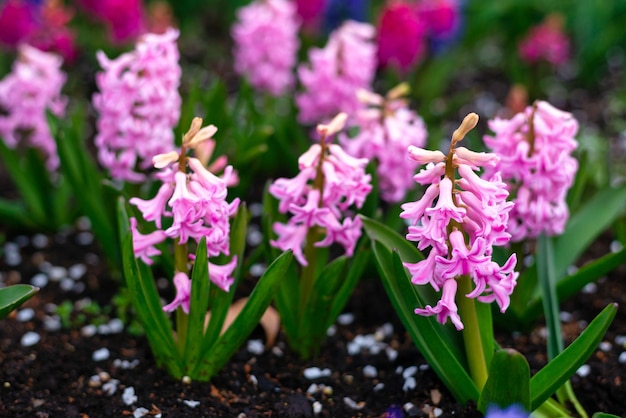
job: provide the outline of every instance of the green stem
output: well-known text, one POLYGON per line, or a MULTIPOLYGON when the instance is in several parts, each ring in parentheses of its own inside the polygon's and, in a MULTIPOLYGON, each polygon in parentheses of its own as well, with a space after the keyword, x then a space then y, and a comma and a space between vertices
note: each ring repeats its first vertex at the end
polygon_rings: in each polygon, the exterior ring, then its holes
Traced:
POLYGON ((464 324, 463 337, 466 354, 472 379, 476 384, 480 392, 484 386, 488 377, 488 371, 482 342, 478 316, 475 304, 475 299, 464 296, 472 291, 472 282, 469 275, 458 276, 457 282, 458 284, 458 294, 462 296, 458 302, 459 314, 464 324))
POLYGON ((556 400, 549 398, 534 411, 531 414, 531 418, 560 418, 571 417, 571 414, 560 404, 556 400))

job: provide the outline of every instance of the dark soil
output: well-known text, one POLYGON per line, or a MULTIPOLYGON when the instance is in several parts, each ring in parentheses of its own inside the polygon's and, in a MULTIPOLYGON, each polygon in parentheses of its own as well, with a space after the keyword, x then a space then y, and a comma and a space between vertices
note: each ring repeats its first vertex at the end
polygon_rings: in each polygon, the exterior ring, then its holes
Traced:
MULTIPOLYGON (((432 416, 481 417, 473 405, 459 406, 430 369, 405 333, 390 304, 379 281, 374 278, 364 278, 344 311, 352 315, 352 322, 337 326, 324 345, 319 358, 303 362, 286 346, 284 336, 279 334, 277 346, 255 355, 244 346, 210 383, 182 383, 156 367, 145 338, 131 335, 128 325, 121 333, 99 333, 85 337, 83 326, 90 323, 107 323, 116 313, 83 308, 87 299, 106 307, 119 286, 108 275, 94 245, 76 242, 89 237, 88 233, 74 230, 48 237, 47 245, 32 246, 43 237, 8 237, 7 242, 18 242, 21 262, 11 261, 6 247, 0 265, 0 273, 5 283, 29 283, 42 271, 50 280, 37 295, 18 310, 33 309, 36 316, 28 320, 18 317, 17 312, 0 322, 0 417, 87 417, 140 416, 141 408, 150 416, 177 417, 369 417, 432 416), (75 324, 57 330, 43 325, 55 316, 52 304, 61 305, 66 299, 74 302, 73 313, 67 317, 75 324), (67 269, 81 263, 88 268, 79 279, 52 280, 58 274, 49 268, 57 265, 67 269), (349 351, 359 339, 377 336, 375 348, 349 351), (328 376, 307 380, 303 370, 313 367, 330 370, 328 376), (41 340, 28 348, 20 340, 29 330, 40 334, 41 340), (133 387, 137 400, 127 405, 122 395, 125 389, 133 387), (109 349, 110 356, 103 360, 94 359, 94 353, 103 348, 109 349), (375 366, 377 375, 365 375, 366 366, 375 366), (410 387, 411 366, 418 366, 412 375, 417 385, 410 387), (314 414, 314 405, 322 411, 314 414), (112 386, 116 389, 114 393, 107 392, 112 386), (395 350, 397 358, 388 356, 395 350)), ((563 310, 571 314, 563 324, 568 344, 598 312, 610 302, 620 303, 620 309, 601 346, 587 362, 590 367, 588 375, 574 375, 572 382, 580 401, 589 412, 601 411, 624 416, 626 409, 626 388, 621 380, 626 374, 625 350, 626 332, 626 293, 625 272, 622 268, 599 282, 595 291, 591 288, 563 304, 563 310)), ((545 363, 545 344, 540 323, 529 335, 498 331, 498 340, 503 346, 512 347, 525 354, 534 370, 545 363)), ((262 339, 264 335, 259 328, 251 338, 262 339)))

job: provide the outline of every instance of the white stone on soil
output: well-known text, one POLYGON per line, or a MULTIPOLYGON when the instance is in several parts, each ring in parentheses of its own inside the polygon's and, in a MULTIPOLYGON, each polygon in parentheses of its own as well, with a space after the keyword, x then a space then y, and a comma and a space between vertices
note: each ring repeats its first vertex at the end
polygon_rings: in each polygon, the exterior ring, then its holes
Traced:
POLYGON ((256 339, 252 339, 247 341, 247 349, 251 354, 260 355, 264 352, 264 345, 262 340, 256 339))
POLYGON ((183 400, 183 404, 184 403, 191 408, 195 408, 196 406, 200 405, 200 403, 199 401, 191 400, 183 400))
POLYGON ((31 331, 29 331, 24 334, 21 339, 21 345, 24 347, 28 347, 32 346, 36 344, 40 341, 41 337, 38 333, 31 331))
POLYGON ((325 369, 321 369, 317 367, 311 367, 304 370, 303 374, 305 378, 310 380, 317 379, 323 377, 327 377, 331 375, 332 374, 330 369, 326 368, 325 369))
POLYGON ((367 365, 363 367, 363 375, 368 378, 373 378, 377 377, 377 368, 371 365, 367 365))
POLYGON ((31 308, 25 308, 20 310, 19 310, 16 315, 16 319, 20 322, 26 322, 31 320, 34 318, 35 314, 34 310, 31 308))
POLYGON ((110 352, 106 347, 97 350, 93 352, 92 356, 92 360, 97 362, 98 361, 102 361, 107 360, 110 356, 110 352))
POLYGON ((135 403, 138 399, 135 393, 134 387, 130 386, 125 388, 122 395, 122 399, 125 405, 129 406, 135 403))
POLYGON ((47 275, 43 273, 36 273, 31 279, 31 284, 34 286, 41 288, 45 287, 48 284, 49 280, 47 275))

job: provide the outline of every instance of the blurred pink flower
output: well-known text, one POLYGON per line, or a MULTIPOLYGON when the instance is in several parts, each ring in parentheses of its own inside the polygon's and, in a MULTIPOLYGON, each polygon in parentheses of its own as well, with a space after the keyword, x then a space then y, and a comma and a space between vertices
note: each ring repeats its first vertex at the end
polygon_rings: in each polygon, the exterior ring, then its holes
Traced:
POLYGON ((62 58, 55 54, 41 51, 31 46, 23 44, 19 47, 18 56, 13 65, 12 72, 0 81, 0 135, 8 148, 27 147, 41 150, 46 160, 46 166, 49 171, 55 171, 60 164, 55 141, 50 131, 46 113, 50 112, 57 117, 62 117, 65 112, 67 99, 60 94, 67 76, 61 71, 62 58))
POLYGON ((431 35, 438 38, 447 38, 453 35, 460 23, 459 0, 420 0, 416 5, 417 12, 421 20, 426 24, 431 35))
POLYGON ((293 88, 295 81, 294 69, 297 61, 297 52, 299 47, 298 30, 300 25, 294 4, 286 0, 259 0, 237 10, 237 20, 232 28, 232 35, 234 42, 234 51, 235 69, 238 74, 246 76, 253 87, 268 92, 274 96, 278 96, 293 88))
POLYGON ((23 0, 6 0, 0 7, 0 42, 6 46, 15 47, 33 33, 38 28, 37 17, 37 12, 36 7, 23 0))
POLYGON ((536 63, 540 61, 545 61, 554 66, 559 66, 565 63, 569 59, 570 53, 570 41, 563 29, 563 17, 557 14, 551 14, 542 23, 530 29, 527 35, 520 43, 518 49, 519 54, 522 59, 530 64, 536 63))
POLYGON ((174 150, 174 135, 173 130, 179 120, 181 99, 178 89, 180 83, 181 69, 178 63, 179 54, 176 42, 179 34, 177 30, 171 28, 164 34, 146 34, 138 42, 135 49, 111 60, 103 52, 99 52, 97 58, 104 71, 96 74, 96 82, 100 91, 93 96, 94 107, 99 113, 95 143, 98 150, 98 158, 101 164, 108 169, 113 178, 131 182, 141 182, 147 177, 144 172, 152 167, 151 159, 155 155, 174 150))
POLYGON ((117 44, 135 40, 145 31, 145 12, 142 0, 78 0, 79 4, 88 12, 98 19, 105 23, 108 29, 111 40, 117 44))
POLYGON ((389 1, 381 13, 378 28, 378 58, 380 66, 391 66, 405 72, 422 60, 426 52, 427 47, 426 42, 427 26, 426 21, 420 18, 413 4, 403 0, 389 1))
POLYGON ((318 31, 325 11, 327 0, 295 0, 297 12, 301 19, 303 26, 303 31, 310 33, 314 33, 318 31))
POLYGON ((360 107, 356 92, 360 88, 370 89, 376 71, 376 48, 374 43, 375 29, 372 25, 353 21, 346 21, 332 33, 324 49, 314 48, 309 50, 309 64, 301 64, 298 68, 298 76, 304 90, 298 93, 295 99, 299 110, 298 121, 307 124, 325 120, 340 112, 352 114, 360 107))

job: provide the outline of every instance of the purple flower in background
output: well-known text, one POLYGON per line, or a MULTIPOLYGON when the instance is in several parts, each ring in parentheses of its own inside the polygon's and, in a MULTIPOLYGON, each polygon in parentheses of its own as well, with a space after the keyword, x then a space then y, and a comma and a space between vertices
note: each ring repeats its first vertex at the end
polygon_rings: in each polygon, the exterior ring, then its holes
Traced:
POLYGON ((247 77, 253 87, 269 92, 272 96, 279 96, 292 88, 295 82, 295 75, 293 71, 296 64, 299 45, 298 32, 300 24, 295 5, 285 0, 255 1, 237 11, 237 22, 233 25, 232 34, 234 41, 234 59, 236 72, 247 77))
POLYGON ((303 31, 310 34, 314 34, 318 31, 324 12, 326 6, 327 0, 295 0, 298 15, 301 18, 303 31))
POLYGON ((144 33, 145 25, 144 7, 142 0, 79 0, 78 2, 82 8, 99 20, 106 24, 112 42, 118 44, 134 40, 144 33))
POLYGON ((349 20, 364 22, 368 21, 368 14, 369 0, 328 0, 327 3, 324 15, 324 24, 325 30, 328 34, 341 25, 342 22, 349 20))
POLYGON ((488 405, 486 413, 485 418, 529 418, 530 414, 524 410, 521 406, 515 404, 508 407, 501 409, 495 405, 488 405))
POLYGON ((298 76, 304 90, 296 95, 295 99, 299 110, 298 121, 307 124, 325 120, 340 112, 353 113, 360 107, 356 92, 360 88, 369 89, 374 78, 376 67, 376 48, 374 43, 375 29, 371 24, 347 21, 331 34, 326 46, 322 49, 318 48, 309 49, 309 63, 300 65, 298 69, 298 76))
POLYGON ((400 202, 415 184, 411 177, 407 176, 407 172, 415 172, 418 164, 406 156, 406 149, 411 145, 421 147, 426 144, 427 132, 422 118, 409 108, 406 100, 401 97, 408 92, 407 84, 402 84, 388 93, 385 97, 363 90, 359 91, 358 95, 363 107, 357 111, 353 121, 354 126, 358 127, 358 132, 355 136, 351 137, 344 133, 339 134, 339 142, 350 155, 378 162, 377 173, 381 198, 389 202, 400 202))
POLYGON ((458 331, 464 328, 456 306, 457 279, 461 276, 469 276, 474 284, 474 290, 460 297, 475 298, 484 303, 496 302, 503 313, 507 309, 518 275, 513 269, 516 263, 515 253, 501 267, 491 259, 493 245, 505 245, 511 236, 505 231, 512 203, 506 201, 508 192, 498 173, 486 180, 475 173, 482 167, 494 167, 500 159, 494 154, 474 152, 456 145, 478 122, 477 114, 469 114, 453 136, 448 156, 438 151, 429 151, 413 146, 409 146, 409 158, 427 167, 414 177, 415 181, 428 187, 420 201, 403 203, 401 217, 411 222, 406 236, 408 240, 417 242, 420 251, 430 247, 427 258, 416 263, 404 263, 412 277, 412 282, 417 285, 429 284, 437 291, 442 290, 442 299, 434 306, 415 309, 415 313, 426 316, 435 315, 440 323, 445 323, 449 317, 458 331))
POLYGON ((578 124, 572 114, 557 109, 545 101, 538 101, 532 106, 528 106, 524 112, 516 114, 510 119, 495 118, 488 123, 494 134, 485 136, 484 141, 500 158, 499 163, 488 172, 492 173, 499 172, 514 197, 515 205, 510 214, 508 229, 514 242, 530 238, 536 238, 542 233, 549 235, 556 235, 563 232, 569 216, 569 212, 566 202, 567 192, 573 183, 578 167, 577 160, 570 155, 577 146, 575 136, 578 130, 578 124))
POLYGON ((62 58, 55 54, 41 51, 31 46, 23 44, 19 49, 18 57, 13 65, 12 72, 0 81, 0 136, 8 148, 27 147, 41 150, 46 160, 46 166, 49 171, 55 171, 60 164, 55 141, 50 131, 47 119, 46 112, 50 112, 58 117, 64 116, 67 99, 60 94, 67 76, 61 71, 62 58))
POLYGON ((18 43, 24 40, 34 32, 38 26, 37 19, 38 9, 37 5, 33 5, 21 0, 6 0, 0 7, 0 43, 6 46, 16 47, 18 43))
POLYGON ((104 71, 96 75, 96 82, 100 91, 93 96, 94 107, 99 114, 95 143, 98 150, 98 158, 101 164, 108 169, 113 178, 131 182, 142 182, 147 176, 142 172, 152 168, 151 158, 155 155, 165 153, 174 149, 174 136, 173 129, 179 120, 181 99, 178 89, 180 83, 181 71, 178 61, 179 55, 176 43, 178 31, 170 28, 166 33, 161 35, 151 34, 144 35, 133 51, 125 53, 115 59, 110 59, 102 52, 98 52, 98 60, 104 71))
MULTIPOLYGON (((151 233, 143 235, 137 230, 136 221, 131 219, 131 227, 135 256, 148 264, 152 263, 150 257, 161 254, 155 246, 167 239, 172 239, 178 244, 184 244, 192 240, 197 244, 206 239, 207 253, 209 257, 229 254, 230 230, 229 218, 237 211, 239 200, 235 199, 230 204, 226 201, 229 178, 233 168, 227 165, 221 178, 206 169, 203 163, 198 159, 185 155, 188 148, 194 149, 201 143, 210 139, 217 129, 211 125, 201 129, 202 122, 201 118, 195 118, 189 131, 183 139, 183 149, 180 155, 175 151, 153 157, 155 167, 161 170, 158 177, 163 183, 154 199, 146 200, 134 197, 128 201, 142 213, 145 220, 154 222, 157 229, 151 233), (167 223, 170 227, 162 228, 164 218, 169 218, 167 223)), ((224 291, 228 291, 234 280, 232 276, 237 260, 235 256, 231 261, 224 265, 216 265, 209 262, 209 279, 224 291)), ((178 294, 185 294, 181 289, 178 294)))
POLYGON ((565 63, 569 59, 570 53, 570 41, 563 29, 564 24, 562 15, 557 14, 552 14, 547 16, 544 22, 530 29, 526 36, 520 43, 518 48, 519 56, 526 62, 530 64, 536 63, 540 61, 545 61, 554 66, 559 66, 565 63))
POLYGON ((311 146, 298 160, 300 173, 292 179, 280 178, 274 181, 269 189, 270 194, 280 200, 279 209, 281 213, 292 213, 287 223, 276 222, 273 227, 279 238, 271 241, 271 245, 284 251, 291 249, 299 263, 304 266, 308 265, 303 250, 311 229, 321 228, 325 234, 323 239, 314 243, 315 247, 325 247, 337 243, 343 246, 347 255, 352 256, 357 241, 361 234, 361 222, 359 218, 347 216, 351 206, 361 207, 371 189, 371 176, 367 175, 364 170, 369 160, 350 157, 339 145, 326 143, 326 138, 340 131, 345 123, 346 115, 341 113, 327 125, 318 125, 318 132, 322 137, 322 142, 311 146))

